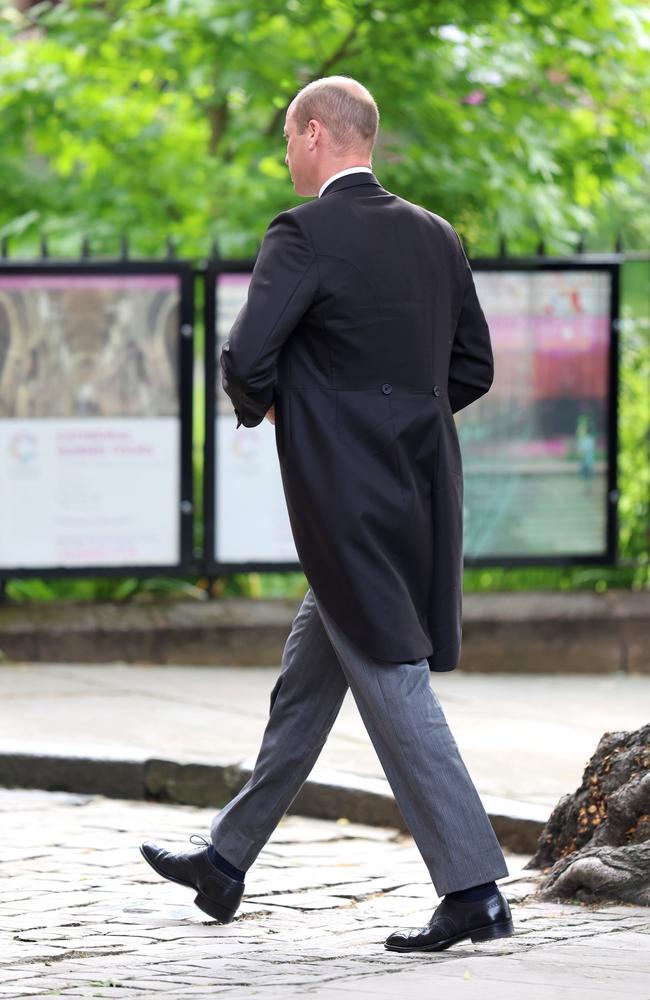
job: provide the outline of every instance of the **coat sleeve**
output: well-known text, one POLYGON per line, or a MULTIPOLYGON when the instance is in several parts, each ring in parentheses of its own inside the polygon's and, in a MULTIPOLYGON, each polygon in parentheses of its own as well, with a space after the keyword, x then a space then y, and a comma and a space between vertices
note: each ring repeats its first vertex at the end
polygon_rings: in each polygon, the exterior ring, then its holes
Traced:
POLYGON ((261 423, 273 402, 277 359, 280 350, 312 303, 318 284, 317 260, 311 241, 294 213, 282 212, 273 219, 266 231, 252 274, 246 302, 238 314, 220 355, 223 388, 233 403, 238 426, 254 427, 261 423))
POLYGON ((461 309, 452 343, 448 382, 448 392, 451 408, 454 413, 473 402, 488 391, 493 381, 494 373, 493 355, 488 324, 478 299, 471 269, 459 238, 456 234, 461 256, 461 267, 463 288, 461 309))

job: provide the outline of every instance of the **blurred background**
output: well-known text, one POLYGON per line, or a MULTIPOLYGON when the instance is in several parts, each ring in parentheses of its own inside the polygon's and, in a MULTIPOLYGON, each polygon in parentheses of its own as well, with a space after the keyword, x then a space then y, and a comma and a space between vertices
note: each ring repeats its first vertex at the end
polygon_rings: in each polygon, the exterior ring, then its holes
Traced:
MULTIPOLYGON (((148 475, 150 495, 130 529, 141 534, 155 495, 169 498, 157 520, 160 545, 98 544, 101 517, 114 534, 109 511, 98 506, 79 466, 27 556, 19 514, 28 517, 20 490, 6 496, 0 567, 6 597, 14 601, 66 598, 123 600, 145 594, 300 596, 307 586, 292 551, 269 426, 241 433, 248 456, 232 455, 234 417, 210 362, 243 299, 258 243, 274 213, 298 203, 284 160, 282 130, 287 104, 304 82, 336 72, 364 81, 378 101, 382 120, 372 165, 383 186, 449 219, 464 239, 491 328, 497 361, 495 386, 485 400, 457 418, 467 478, 465 590, 648 587, 650 464, 650 217, 647 180, 650 166, 650 32, 647 5, 621 0, 575 4, 537 0, 424 3, 289 0, 245 3, 220 0, 17 2, 3 4, 0 19, 0 241, 0 410, 9 452, 24 459, 40 419, 43 434, 73 416, 153 420, 150 438, 130 442, 132 453, 172 453, 182 439, 191 451, 183 469, 148 475), (181 260, 194 268, 192 361, 178 347, 183 294, 179 274, 89 275, 89 263, 181 260), (252 511, 240 508, 252 475, 273 499, 256 535, 240 544, 252 511), (41 265, 82 260, 87 270, 46 274, 41 265), (85 516, 95 517, 93 542, 77 537, 85 516), (179 527, 171 499, 180 491, 186 518, 179 527), (594 254, 610 261, 603 274, 585 267, 594 254), (55 546, 45 535, 71 526, 74 532, 55 546), (226 270, 205 280, 205 270, 218 259, 226 270), (560 260, 562 269, 550 273, 542 257, 560 260), (554 505, 565 518, 547 517, 554 505)), ((114 465, 102 489, 119 507, 120 475, 133 483, 133 469, 114 465)), ((51 497, 51 478, 40 484, 51 497)))
MULTIPOLYGON (((632 0, 285 0, 66 0, 0 5, 0 705, 0 785, 216 807, 245 782, 265 726, 284 643, 307 584, 294 550, 280 481, 273 424, 239 429, 219 377, 219 350, 245 297, 260 240, 274 215, 298 203, 285 162, 284 117, 299 87, 330 73, 354 76, 371 90, 382 116, 372 167, 383 187, 448 219, 464 240, 493 340, 496 379, 489 393, 456 417, 465 474, 465 616, 461 669, 432 679, 515 875, 538 846, 545 864, 594 841, 623 849, 648 844, 648 810, 638 782, 647 774, 650 648, 650 8, 632 0), (608 795, 626 821, 605 833, 608 795), (552 823, 551 807, 584 779, 582 788, 552 823)), ((297 808, 312 818, 400 825, 390 790, 350 697, 297 808)), ((625 900, 648 899, 636 860, 614 866, 635 873, 625 900)))

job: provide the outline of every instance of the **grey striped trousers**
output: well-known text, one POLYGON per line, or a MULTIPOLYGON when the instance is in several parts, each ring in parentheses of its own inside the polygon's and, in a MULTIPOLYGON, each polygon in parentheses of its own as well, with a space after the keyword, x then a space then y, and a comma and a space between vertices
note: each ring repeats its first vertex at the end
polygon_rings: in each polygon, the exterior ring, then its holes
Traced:
POLYGON ((431 675, 427 660, 397 663, 374 659, 355 646, 329 616, 310 587, 295 618, 283 652, 280 674, 272 691, 270 714, 254 769, 245 786, 212 818, 211 838, 215 848, 231 863, 244 870, 250 867, 298 793, 316 763, 349 687, 393 792, 398 807, 428 868, 437 896, 509 875, 502 850, 430 683, 431 675))

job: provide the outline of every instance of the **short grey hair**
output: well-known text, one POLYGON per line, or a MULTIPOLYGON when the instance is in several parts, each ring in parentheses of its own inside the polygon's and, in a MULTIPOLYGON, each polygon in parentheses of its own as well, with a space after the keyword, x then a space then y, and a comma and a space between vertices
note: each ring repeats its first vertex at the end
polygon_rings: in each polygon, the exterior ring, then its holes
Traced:
POLYGON ((370 153, 375 143, 379 122, 379 112, 375 101, 369 90, 355 79, 346 76, 334 75, 312 81, 303 87, 292 101, 292 111, 299 135, 304 133, 310 119, 317 119, 326 127, 330 135, 335 153, 344 154, 361 149, 370 153))

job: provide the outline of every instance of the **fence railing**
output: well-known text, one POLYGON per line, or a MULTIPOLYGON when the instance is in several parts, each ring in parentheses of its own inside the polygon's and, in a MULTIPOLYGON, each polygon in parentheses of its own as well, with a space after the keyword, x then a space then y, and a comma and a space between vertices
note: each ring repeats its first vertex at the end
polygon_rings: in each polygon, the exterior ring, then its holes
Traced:
MULTIPOLYGON (((206 259, 179 259, 174 239, 168 238, 164 256, 158 259, 133 259, 126 235, 115 258, 92 256, 90 238, 81 239, 79 258, 52 258, 47 236, 40 240, 40 258, 11 258, 9 239, 0 240, 0 447, 4 452, 6 486, 0 508, 0 581, 15 577, 102 575, 200 574, 213 578, 235 571, 300 570, 298 558, 286 558, 287 537, 270 556, 237 558, 219 552, 219 538, 227 530, 219 517, 218 482, 229 475, 236 488, 239 472, 219 459, 219 421, 226 416, 234 428, 232 407, 217 381, 217 352, 240 303, 255 260, 223 260, 215 243, 206 259), (196 419, 199 406, 195 342, 198 323, 204 327, 202 456, 198 451, 196 419), (93 452, 84 436, 92 430, 102 431, 93 452), (202 283, 203 310, 195 309, 196 282, 202 283), (201 517, 197 519, 196 498, 201 497, 201 517), (8 553, 23 553, 22 558, 10 559, 8 553), (58 490, 55 502, 48 490, 58 490)), ((624 262, 650 260, 648 251, 625 251, 619 236, 614 253, 586 252, 583 237, 572 255, 549 256, 541 239, 532 255, 510 257, 505 238, 500 237, 497 256, 469 258, 476 274, 607 274, 610 280, 607 313, 607 387, 597 404, 602 409, 605 452, 602 475, 601 544, 597 551, 487 552, 466 555, 467 565, 556 565, 617 562, 617 442, 619 271, 624 262)), ((259 480, 260 495, 268 494, 268 483, 259 480)))

